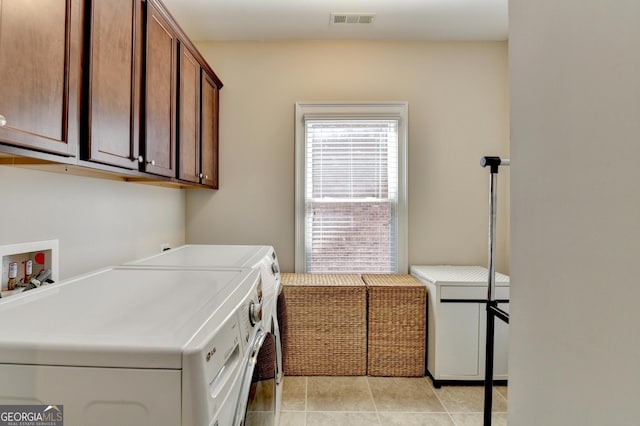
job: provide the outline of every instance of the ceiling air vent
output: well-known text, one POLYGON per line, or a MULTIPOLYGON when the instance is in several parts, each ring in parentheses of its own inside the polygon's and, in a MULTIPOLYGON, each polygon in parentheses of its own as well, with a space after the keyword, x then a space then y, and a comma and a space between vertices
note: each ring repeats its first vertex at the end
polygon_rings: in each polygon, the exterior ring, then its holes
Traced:
POLYGON ((372 24, 375 17, 375 13, 331 13, 331 17, 330 22, 333 25, 360 24, 372 24))

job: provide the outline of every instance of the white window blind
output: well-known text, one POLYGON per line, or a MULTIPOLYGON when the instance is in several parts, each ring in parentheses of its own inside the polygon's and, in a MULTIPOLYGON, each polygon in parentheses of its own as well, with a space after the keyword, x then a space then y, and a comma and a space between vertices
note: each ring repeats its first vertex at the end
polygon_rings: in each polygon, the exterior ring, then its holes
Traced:
POLYGON ((327 119, 305 118, 305 233, 305 270, 312 273, 390 273, 398 271, 397 254, 398 217, 397 212, 399 188, 398 169, 398 131, 399 123, 397 119, 327 119))

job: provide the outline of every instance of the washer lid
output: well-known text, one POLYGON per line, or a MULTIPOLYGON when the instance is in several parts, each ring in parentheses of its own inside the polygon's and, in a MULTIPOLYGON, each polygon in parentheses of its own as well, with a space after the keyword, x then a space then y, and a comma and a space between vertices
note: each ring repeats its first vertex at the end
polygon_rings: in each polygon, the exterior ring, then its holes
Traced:
POLYGON ((208 322, 226 317, 222 310, 228 310, 230 315, 258 279, 258 272, 246 269, 206 270, 188 270, 109 268, 61 283, 33 290, 0 300, 0 362, 21 364, 178 369, 182 367, 182 352, 195 344, 192 339, 208 322))
POLYGON ((246 245, 185 245, 142 259, 125 264, 132 267, 154 267, 158 266, 170 268, 216 268, 237 267, 258 268, 261 274, 264 300, 263 310, 265 318, 272 316, 277 321, 277 298, 281 289, 279 268, 274 248, 270 246, 246 245))
MULTIPOLYGON (((488 281, 488 269, 480 266, 463 266, 441 265, 431 265, 427 266, 419 265, 415 265, 410 268, 411 274, 422 280, 438 285, 483 286, 487 287, 488 281)), ((509 276, 496 272, 495 281, 496 286, 509 286, 509 276)))
POLYGON ((237 245, 185 245, 174 249, 171 249, 153 256, 128 263, 128 265, 192 267, 256 267, 259 262, 273 249, 269 246, 237 245))

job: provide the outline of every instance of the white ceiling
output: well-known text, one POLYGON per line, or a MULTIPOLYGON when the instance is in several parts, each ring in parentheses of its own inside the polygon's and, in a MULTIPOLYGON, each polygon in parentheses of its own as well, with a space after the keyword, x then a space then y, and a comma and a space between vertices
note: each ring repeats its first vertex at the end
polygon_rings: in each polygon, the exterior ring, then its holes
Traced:
POLYGON ((351 39, 395 40, 506 40, 508 33, 507 0, 162 0, 192 40, 308 40, 351 39), (374 24, 330 25, 331 12, 344 13, 376 13, 374 24))

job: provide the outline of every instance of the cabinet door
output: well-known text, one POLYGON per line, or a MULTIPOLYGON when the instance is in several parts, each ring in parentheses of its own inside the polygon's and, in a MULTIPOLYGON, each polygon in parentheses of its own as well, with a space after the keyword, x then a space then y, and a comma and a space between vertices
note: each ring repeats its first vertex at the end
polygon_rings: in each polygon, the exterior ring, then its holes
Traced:
POLYGON ((181 43, 180 48, 180 64, 179 77, 180 81, 178 101, 179 117, 178 123, 179 133, 178 141, 179 151, 179 160, 178 175, 179 179, 198 183, 200 179, 200 84, 200 66, 192 53, 181 43))
POLYGON ((138 160, 140 84, 141 40, 139 29, 141 25, 141 0, 93 0, 90 5, 89 39, 88 60, 88 108, 86 145, 82 151, 83 159, 138 170, 138 160))
POLYGON ((0 130, 0 142, 71 157, 76 155, 79 136, 79 103, 82 14, 82 2, 74 0, 1 0, 0 5, 0 113, 4 118, 0 122, 7 122, 0 130))
POLYGON ((218 188, 218 143, 219 91, 213 80, 204 72, 202 74, 201 124, 202 156, 202 178, 201 183, 216 189, 218 188))
POLYGON ((175 111, 176 61, 176 35, 167 20, 151 2, 147 2, 146 64, 145 99, 145 110, 144 171, 168 177, 176 177, 175 127, 176 117, 175 111))
MULTIPOLYGON (((506 379, 508 376, 508 337, 509 333, 508 324, 497 318, 495 320, 494 345, 494 378, 499 379, 506 379)), ((509 312, 509 303, 498 304, 498 307, 506 312, 509 312)))
POLYGON ((480 304, 472 303, 441 303, 438 321, 437 364, 437 373, 439 379, 463 379, 474 380, 478 378, 481 372, 479 347, 481 343, 480 338, 480 304))

